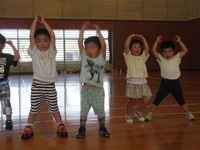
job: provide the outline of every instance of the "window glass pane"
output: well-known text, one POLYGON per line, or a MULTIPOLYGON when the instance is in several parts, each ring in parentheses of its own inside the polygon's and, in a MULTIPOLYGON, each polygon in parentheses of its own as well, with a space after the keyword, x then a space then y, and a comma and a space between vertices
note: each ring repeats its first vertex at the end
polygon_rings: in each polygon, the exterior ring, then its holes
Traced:
POLYGON ((84 33, 84 39, 89 37, 92 36, 97 36, 97 34, 95 30, 86 30, 84 33))
POLYGON ((18 40, 19 44, 19 49, 20 55, 21 59, 20 57, 20 62, 30 62, 31 60, 31 59, 27 52, 28 49, 30 44, 30 38, 29 40, 30 30, 28 29, 20 29, 19 31, 18 29, 18 34, 19 40, 18 38, 19 42, 18 40))
POLYGON ((67 41, 67 38, 65 42, 66 52, 65 50, 66 57, 66 61, 80 61, 80 55, 78 46, 77 39, 73 40, 73 39, 70 40, 69 38, 67 41))
POLYGON ((65 57, 66 55, 65 60, 68 61, 80 61, 80 57, 78 56, 80 56, 79 51, 78 44, 79 30, 65 30, 65 57))
POLYGON ((19 46, 20 58, 20 62, 30 62, 31 60, 31 59, 27 52, 28 49, 30 44, 29 39, 22 39, 22 37, 19 41, 19 46))
POLYGON ((63 44, 64 40, 63 33, 64 35, 63 30, 53 30, 55 34, 56 38, 56 46, 57 50, 56 61, 64 61, 64 42, 63 44))
POLYGON ((79 30, 65 30, 65 38, 68 39, 78 39, 79 35, 79 30))
MULTIPOLYGON (((18 37, 20 38, 24 38, 29 40, 30 30, 28 29, 19 29, 18 34, 19 34, 18 37)), ((19 38, 19 40, 20 40, 20 39, 19 38)))
POLYGON ((6 37, 6 39, 14 39, 12 38, 17 39, 17 29, 0 29, 0 33, 6 37))
MULTIPOLYGON (((4 37, 5 35, 6 41, 12 41, 16 48, 18 47, 17 42, 17 30, 15 29, 1 29, 0 32, 4 37)), ((7 44, 6 43, 4 50, 3 48, 3 53, 5 53, 14 54, 12 48, 7 44)))

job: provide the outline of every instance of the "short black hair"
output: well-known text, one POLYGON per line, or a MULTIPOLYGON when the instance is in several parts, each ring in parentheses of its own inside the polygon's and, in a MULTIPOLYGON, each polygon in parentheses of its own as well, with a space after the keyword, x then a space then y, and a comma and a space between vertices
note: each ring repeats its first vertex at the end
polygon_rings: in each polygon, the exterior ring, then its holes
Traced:
POLYGON ((98 47, 100 50, 101 46, 100 42, 99 37, 95 36, 90 36, 92 37, 88 37, 84 42, 85 47, 86 45, 87 44, 91 42, 95 43, 98 47))
POLYGON ((34 37, 35 39, 40 35, 44 35, 50 38, 50 35, 48 31, 46 30, 48 29, 42 28, 38 29, 35 31, 34 37))
POLYGON ((175 46, 174 42, 170 41, 164 41, 163 43, 162 41, 161 47, 161 51, 162 53, 165 48, 171 48, 174 52, 175 50, 175 46))
POLYGON ((144 49, 142 42, 139 40, 134 40, 136 39, 132 40, 131 41, 129 47, 130 51, 131 49, 133 44, 139 44, 141 47, 141 54, 139 55, 141 55, 144 49))
POLYGON ((0 42, 1 44, 5 44, 6 40, 5 35, 4 37, 1 33, 0 35, 0 42))

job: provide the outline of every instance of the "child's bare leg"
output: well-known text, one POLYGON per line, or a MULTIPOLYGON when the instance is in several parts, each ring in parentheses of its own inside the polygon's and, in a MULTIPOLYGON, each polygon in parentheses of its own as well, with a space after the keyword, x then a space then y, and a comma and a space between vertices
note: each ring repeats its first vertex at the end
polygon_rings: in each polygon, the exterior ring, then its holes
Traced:
POLYGON ((154 110, 159 106, 157 106, 153 104, 152 105, 149 112, 152 112, 153 114, 154 110))
POLYGON ((141 111, 140 112, 149 104, 150 100, 150 99, 146 97, 144 98, 143 99, 138 108, 137 111, 141 111))
POLYGON ((153 104, 152 103, 150 110, 145 117, 145 121, 149 121, 153 119, 153 111, 159 106, 157 106, 153 104))
POLYGON ((59 111, 55 112, 53 112, 52 115, 53 115, 55 119, 57 124, 58 124, 57 131, 57 135, 61 136, 59 137, 64 137, 68 136, 67 130, 65 128, 64 123, 62 123, 62 119, 59 111))
POLYGON ((133 105, 136 99, 130 98, 129 99, 129 100, 127 104, 127 112, 125 113, 130 114, 131 114, 133 105))
POLYGON ((186 113, 186 119, 192 121, 196 120, 195 116, 190 112, 189 111, 189 110, 186 104, 182 105, 181 105, 183 109, 186 113))
POLYGON ((6 119, 9 120, 11 120, 12 116, 11 118, 11 115, 6 115, 6 119))
POLYGON ((59 111, 57 112, 52 113, 52 114, 54 117, 56 121, 56 123, 62 123, 62 119, 59 111))
POLYGON ((29 115, 28 119, 27 124, 33 124, 36 118, 36 115, 38 114, 35 114, 29 113, 29 115))
POLYGON ((185 104, 181 106, 185 112, 189 112, 189 110, 186 104, 185 104))

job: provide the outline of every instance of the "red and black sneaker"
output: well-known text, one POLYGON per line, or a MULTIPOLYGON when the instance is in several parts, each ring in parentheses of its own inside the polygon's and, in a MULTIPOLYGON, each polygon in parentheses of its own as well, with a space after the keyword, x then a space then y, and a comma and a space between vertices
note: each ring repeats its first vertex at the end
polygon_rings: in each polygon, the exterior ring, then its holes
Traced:
POLYGON ((28 139, 34 135, 33 128, 30 126, 26 126, 23 133, 21 138, 24 139, 28 139))
POLYGON ((59 124, 57 128, 57 135, 59 135, 61 137, 67 137, 68 135, 68 134, 65 128, 64 124, 59 124))

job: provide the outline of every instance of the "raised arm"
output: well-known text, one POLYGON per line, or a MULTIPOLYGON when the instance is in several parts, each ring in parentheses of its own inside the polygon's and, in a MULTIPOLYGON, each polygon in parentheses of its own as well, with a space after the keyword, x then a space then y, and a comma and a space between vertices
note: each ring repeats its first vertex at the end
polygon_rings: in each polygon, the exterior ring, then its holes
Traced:
POLYGON ((20 58, 19 52, 18 51, 14 45, 13 45, 12 41, 6 41, 6 42, 10 47, 11 45, 12 50, 13 48, 14 56, 14 61, 18 61, 20 58))
POLYGON ((158 59, 159 59, 159 54, 157 50, 158 45, 161 41, 162 43, 162 37, 163 36, 159 35, 156 40, 152 48, 153 55, 158 59))
POLYGON ((78 43, 80 53, 82 53, 83 49, 84 49, 83 40, 84 32, 88 25, 89 27, 90 23, 90 22, 87 21, 83 23, 79 34, 78 43))
POLYGON ((146 55, 149 53, 149 46, 145 38, 141 35, 137 35, 138 38, 142 40, 144 47, 144 48, 146 55))
POLYGON ((51 43, 54 49, 56 48, 56 41, 55 43, 56 40, 55 35, 52 29, 49 25, 41 15, 38 15, 39 19, 39 22, 44 25, 45 29, 46 28, 50 35, 51 39, 50 38, 51 42, 51 43))
POLYGON ((129 46, 131 41, 136 35, 137 34, 133 34, 129 35, 125 42, 124 47, 124 53, 127 54, 131 51, 130 50, 129 46))
POLYGON ((105 40, 100 31, 100 29, 99 25, 95 24, 93 26, 95 27, 96 31, 99 36, 99 38, 101 46, 101 51, 104 58, 106 57, 106 45, 105 40))
POLYGON ((35 38, 34 38, 36 27, 38 20, 38 15, 36 15, 32 23, 30 30, 30 45, 32 50, 34 46, 35 44, 35 38))
POLYGON ((188 51, 187 47, 185 45, 181 40, 180 36, 175 35, 177 36, 175 36, 175 41, 180 45, 181 49, 180 56, 181 58, 185 56, 188 51))

